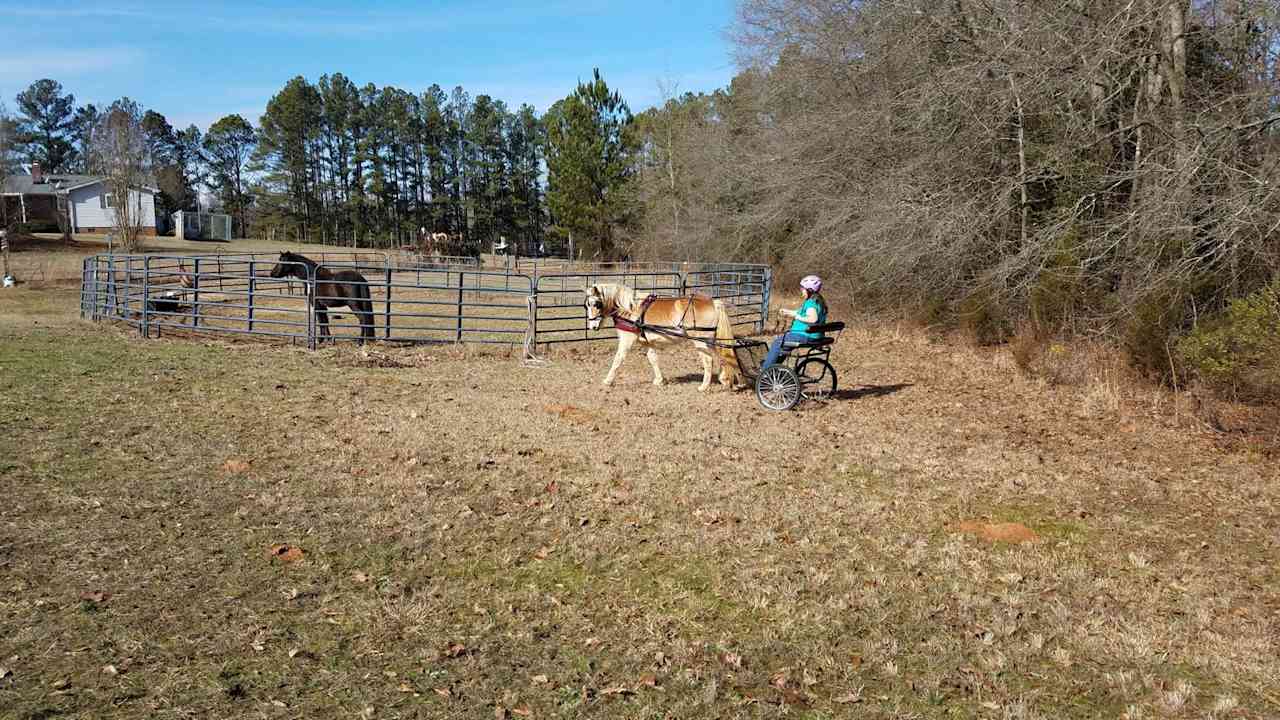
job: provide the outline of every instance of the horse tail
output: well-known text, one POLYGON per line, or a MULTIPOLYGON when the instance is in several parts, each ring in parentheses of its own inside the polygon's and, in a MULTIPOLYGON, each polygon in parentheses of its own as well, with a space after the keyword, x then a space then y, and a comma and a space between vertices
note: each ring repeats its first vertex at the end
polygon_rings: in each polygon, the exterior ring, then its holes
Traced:
POLYGON ((716 330, 717 350, 722 362, 722 366, 720 379, 722 384, 736 386, 740 383, 742 371, 733 348, 728 346, 735 340, 732 323, 726 307, 722 300, 717 299, 712 302, 716 312, 716 330))

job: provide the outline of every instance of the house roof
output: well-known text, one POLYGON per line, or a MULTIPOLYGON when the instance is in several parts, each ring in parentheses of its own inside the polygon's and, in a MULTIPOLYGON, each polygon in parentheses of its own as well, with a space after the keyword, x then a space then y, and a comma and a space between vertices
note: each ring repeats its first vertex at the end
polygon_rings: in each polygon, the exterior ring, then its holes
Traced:
POLYGON ((39 184, 32 183, 32 176, 22 174, 6 176, 2 192, 6 194, 41 195, 53 195, 71 188, 87 185, 102 181, 102 177, 98 176, 66 174, 60 173, 49 173, 44 175, 43 182, 39 184))
MULTIPOLYGON (((41 184, 32 183, 32 175, 26 174, 10 175, 5 180, 0 194, 45 195, 53 195, 70 190, 95 184, 106 180, 102 176, 56 173, 46 173, 41 184)), ((153 193, 158 193, 158 189, 150 184, 146 184, 140 189, 153 193)))

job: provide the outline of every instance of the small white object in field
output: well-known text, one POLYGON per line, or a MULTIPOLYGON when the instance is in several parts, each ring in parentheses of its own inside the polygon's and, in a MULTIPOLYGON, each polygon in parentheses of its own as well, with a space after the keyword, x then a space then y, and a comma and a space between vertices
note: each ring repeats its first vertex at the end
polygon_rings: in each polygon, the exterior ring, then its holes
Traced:
POLYGON ((5 275, 3 279, 3 287, 8 288, 16 286, 16 281, 14 277, 10 275, 5 275))

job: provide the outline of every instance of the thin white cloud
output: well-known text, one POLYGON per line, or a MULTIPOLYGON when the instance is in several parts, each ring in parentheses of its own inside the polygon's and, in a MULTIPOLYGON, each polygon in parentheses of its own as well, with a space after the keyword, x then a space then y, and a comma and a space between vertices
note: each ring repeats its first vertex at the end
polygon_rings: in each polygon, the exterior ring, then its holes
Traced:
POLYGON ((0 80, 15 80, 29 82, 46 77, 64 78, 113 71, 132 66, 143 58, 143 52, 135 48, 88 48, 72 50, 42 47, 39 52, 12 53, 0 55, 0 80))
POLYGON ((153 14, 139 9, 94 7, 48 6, 37 7, 8 7, 0 8, 0 16, 53 19, 90 18, 100 17, 105 18, 139 18, 148 17, 153 14))
MULTIPOLYGON (((234 14, 212 14, 204 16, 204 24, 208 29, 249 33, 302 36, 360 37, 412 33, 456 33, 464 29, 494 28, 515 25, 525 26, 539 20, 580 18, 603 11, 603 6, 598 3, 562 2, 534 2, 514 9, 495 9, 487 4, 469 3, 443 8, 422 7, 409 11, 376 11, 360 5, 349 11, 313 8, 289 11, 273 8, 257 10, 240 9, 234 14)), ((433 42, 433 36, 423 35, 423 42, 433 42)))

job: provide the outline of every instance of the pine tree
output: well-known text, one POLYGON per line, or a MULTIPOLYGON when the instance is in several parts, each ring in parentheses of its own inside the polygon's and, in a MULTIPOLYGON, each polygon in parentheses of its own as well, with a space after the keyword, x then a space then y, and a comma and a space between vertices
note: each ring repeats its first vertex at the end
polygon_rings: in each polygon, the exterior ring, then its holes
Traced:
POLYGON ((632 115, 619 93, 610 90, 597 69, 591 82, 580 83, 572 94, 553 105, 546 115, 548 183, 547 199, 557 231, 564 234, 572 233, 576 246, 594 257, 611 258, 620 254, 617 242, 619 232, 630 222, 632 213, 626 185, 632 171, 632 158, 637 148, 631 131, 632 115))
POLYGON ((73 158, 74 148, 69 136, 74 116, 74 96, 69 93, 64 94, 61 84, 51 79, 42 79, 34 83, 16 96, 17 109, 20 114, 18 129, 18 142, 24 146, 26 156, 30 162, 39 163, 47 171, 63 171, 73 158))
POLYGON ((209 178, 223 205, 237 220, 240 237, 247 236, 246 209, 250 200, 246 192, 245 174, 249 160, 252 155, 257 135, 253 127, 241 115, 230 115, 222 118, 210 126, 202 144, 209 162, 209 178))
POLYGON ((274 192, 272 196, 286 198, 285 204, 272 210, 298 229, 300 239, 307 242, 313 233, 316 207, 314 193, 316 160, 314 147, 321 125, 321 101, 317 89, 300 76, 293 79, 269 101, 266 112, 262 117, 258 143, 254 158, 266 173, 265 182, 274 192))

